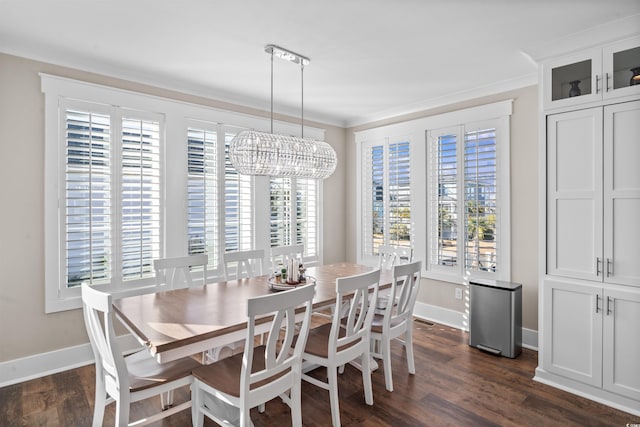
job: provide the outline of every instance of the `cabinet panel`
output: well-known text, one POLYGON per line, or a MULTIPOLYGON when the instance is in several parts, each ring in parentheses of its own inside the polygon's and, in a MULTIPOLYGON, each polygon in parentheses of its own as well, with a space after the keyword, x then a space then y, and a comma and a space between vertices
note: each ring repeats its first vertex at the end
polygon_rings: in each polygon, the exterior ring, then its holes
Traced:
POLYGON ((544 91, 543 103, 545 108, 570 106, 601 99, 600 74, 602 66, 602 59, 601 49, 593 49, 568 56, 551 60, 544 64, 543 83, 544 91))
POLYGON ((602 108, 593 108, 572 112, 550 115, 547 120, 548 147, 547 152, 547 273, 554 275, 594 280, 601 280, 602 262, 602 108))
POLYGON ((603 344, 603 388, 630 398, 640 400, 640 334, 638 330, 640 323, 640 292, 629 292, 617 290, 605 290, 605 306, 603 332, 604 339, 603 344))
POLYGON ((640 76, 640 37, 635 37, 607 46, 603 49, 604 87, 603 97, 607 98, 630 95, 640 94, 640 78, 634 81, 635 85, 631 83, 635 72, 640 76))
POLYGON ((640 101, 611 105, 604 108, 604 234, 605 282, 640 286, 640 164, 640 101))
POLYGON ((551 280, 546 280, 544 286, 544 317, 545 321, 543 333, 544 347, 543 362, 546 370, 585 383, 600 387, 602 379, 602 320, 600 312, 602 300, 601 288, 551 280))

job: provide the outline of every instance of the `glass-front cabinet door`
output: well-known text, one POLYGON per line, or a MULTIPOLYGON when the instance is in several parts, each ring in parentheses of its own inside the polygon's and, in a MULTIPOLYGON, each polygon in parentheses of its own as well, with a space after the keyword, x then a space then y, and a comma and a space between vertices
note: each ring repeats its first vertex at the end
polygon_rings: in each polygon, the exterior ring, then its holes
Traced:
POLYGON ((605 98, 629 95, 640 94, 640 37, 629 39, 608 46, 603 49, 604 85, 605 90, 603 95, 605 98))
POLYGON ((546 63, 543 76, 544 92, 544 108, 550 108, 564 107, 601 99, 602 84, 600 74, 602 68, 601 49, 594 49, 550 60, 546 63))
POLYGON ((548 60, 543 64, 543 81, 544 89, 543 104, 545 109, 561 108, 614 98, 636 95, 640 94, 640 35, 611 44, 548 60))

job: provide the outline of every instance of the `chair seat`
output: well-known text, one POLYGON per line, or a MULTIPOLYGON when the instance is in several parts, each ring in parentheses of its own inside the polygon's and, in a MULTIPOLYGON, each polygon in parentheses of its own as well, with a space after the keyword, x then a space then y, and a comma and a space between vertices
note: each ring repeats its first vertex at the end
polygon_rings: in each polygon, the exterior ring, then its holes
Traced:
POLYGON ((179 379, 190 375, 193 369, 202 366, 198 362, 190 358, 181 359, 173 362, 164 363, 160 364, 155 361, 146 349, 144 349, 125 357, 125 360, 129 374, 130 388, 130 392, 135 392, 159 385, 159 384, 179 379))
MULTIPOLYGON (((305 353, 306 353, 320 357, 327 358, 328 356, 328 347, 329 337, 331 330, 331 323, 326 323, 318 327, 309 330, 309 335, 307 340, 307 344, 305 348, 305 353)), ((352 346, 357 344, 357 342, 353 342, 339 347, 337 351, 342 351, 352 346)), ((346 331, 342 326, 339 331, 339 338, 345 337, 346 331)))
MULTIPOLYGON (((240 379, 242 368, 243 353, 239 353, 210 365, 200 366, 196 369, 192 373, 195 378, 226 394, 236 397, 240 397, 240 379)), ((266 346, 262 345, 254 348, 252 367, 251 372, 257 372, 265 369, 265 357, 264 357, 266 346)), ((255 389, 276 379, 286 374, 287 370, 257 383, 251 384, 251 389, 255 389)))
MULTIPOLYGON (((383 333, 383 327, 384 315, 379 314, 375 314, 372 323, 371 332, 378 333, 383 333)), ((403 318, 396 318, 391 320, 390 327, 392 328, 401 324, 405 319, 403 318)))

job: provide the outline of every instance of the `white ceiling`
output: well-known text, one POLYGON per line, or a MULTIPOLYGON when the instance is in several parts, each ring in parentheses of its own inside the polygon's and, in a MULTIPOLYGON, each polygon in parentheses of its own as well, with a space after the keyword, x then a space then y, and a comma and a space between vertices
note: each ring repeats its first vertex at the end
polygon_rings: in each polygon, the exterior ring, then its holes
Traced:
MULTIPOLYGON (((0 52, 7 53, 197 94, 243 105, 268 110, 270 97, 270 58, 263 50, 266 44, 276 44, 309 57, 311 61, 304 71, 304 98, 305 118, 342 126, 351 126, 418 110, 451 101, 536 83, 536 64, 522 51, 550 44, 555 40, 605 23, 640 14, 640 0, 227 0, 0 0, 0 52)), ((274 111, 297 116, 300 112, 300 68, 277 58, 274 62, 274 111)))

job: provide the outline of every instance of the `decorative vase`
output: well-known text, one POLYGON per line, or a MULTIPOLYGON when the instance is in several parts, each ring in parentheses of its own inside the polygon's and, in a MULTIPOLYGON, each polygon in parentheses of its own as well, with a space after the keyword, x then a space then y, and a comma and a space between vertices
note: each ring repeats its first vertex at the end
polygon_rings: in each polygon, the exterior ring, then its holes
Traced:
POLYGON ((569 92, 569 97, 581 96, 581 91, 579 87, 580 80, 575 80, 568 83, 571 85, 569 92))
POLYGON ((628 85, 632 86, 640 84, 640 67, 635 67, 630 70, 632 73, 633 74, 630 80, 630 84, 628 85))

